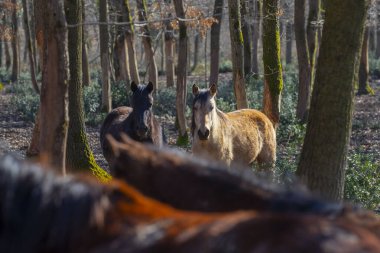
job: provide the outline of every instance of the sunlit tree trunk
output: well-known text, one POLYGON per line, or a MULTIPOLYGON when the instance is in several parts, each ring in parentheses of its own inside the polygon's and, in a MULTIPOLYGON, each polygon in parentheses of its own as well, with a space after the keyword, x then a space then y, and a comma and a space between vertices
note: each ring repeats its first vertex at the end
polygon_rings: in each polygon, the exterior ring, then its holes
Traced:
POLYGON ((139 83, 140 81, 137 62, 136 56, 134 28, 130 10, 129 5, 129 1, 124 1, 122 2, 123 6, 122 10, 123 14, 123 21, 129 23, 124 27, 125 31, 125 37, 127 46, 128 54, 129 70, 131 82, 132 81, 139 83))
POLYGON ((363 40, 361 52, 360 64, 359 68, 358 87, 357 95, 361 95, 368 94, 373 91, 372 90, 369 84, 369 66, 368 62, 369 46, 369 27, 366 27, 363 40))
POLYGON ((258 52, 260 37, 261 24, 262 8, 262 0, 251 0, 249 1, 250 7, 250 11, 253 15, 252 19, 253 23, 252 22, 251 28, 253 32, 252 37, 252 71, 255 77, 257 77, 259 73, 259 67, 258 52))
MULTIPOLYGON (((14 82, 18 80, 19 74, 19 49, 18 45, 19 41, 18 30, 17 9, 17 8, 13 8, 12 13, 12 25, 13 31, 12 44, 12 54, 13 58, 12 63, 12 68, 11 81, 14 82)), ((17 5, 17 1, 16 0, 12 0, 12 2, 15 6, 17 5)))
POLYGON ((244 54, 243 56, 244 41, 242 33, 241 26, 240 4, 240 0, 228 0, 229 18, 230 35, 231 45, 231 54, 233 69, 233 84, 235 96, 237 104, 237 109, 242 109, 248 107, 248 103, 246 95, 245 81, 244 76, 244 54))
POLYGON ((279 124, 280 114, 281 93, 283 88, 282 69, 281 61, 280 57, 281 55, 279 27, 278 6, 278 0, 263 0, 263 27, 262 36, 263 52, 264 74, 264 92, 263 111, 271 120, 275 127, 279 124))
MULTIPOLYGON (((176 102, 177 118, 179 129, 179 134, 177 142, 178 145, 185 145, 188 143, 189 139, 187 131, 187 127, 185 115, 186 105, 186 94, 187 86, 186 88, 187 62, 187 52, 188 42, 186 22, 179 20, 179 38, 178 51, 181 53, 178 53, 177 78, 176 102)), ((185 17, 185 13, 183 4, 182 0, 173 0, 175 10, 177 17, 184 19, 185 17)))
POLYGON ((317 26, 319 22, 320 16, 320 0, 309 0, 309 12, 307 24, 307 41, 309 57, 311 76, 311 80, 310 82, 312 86, 312 84, 314 79, 315 65, 316 55, 318 44, 318 28, 317 26))
POLYGON ((365 0, 327 0, 326 5, 326 14, 315 79, 306 134, 299 164, 297 174, 310 190, 319 194, 324 198, 337 201, 342 200, 344 187, 345 171, 347 160, 347 154, 351 130, 354 92, 354 81, 357 74, 364 27, 369 1, 365 0))
MULTIPOLYGON (((174 31, 172 25, 170 21, 165 21, 165 27, 166 27, 164 36, 165 52, 165 61, 166 79, 166 83, 167 87, 173 87, 174 85, 174 77, 175 73, 174 62, 174 43, 175 45, 174 31)), ((167 18, 171 18, 172 17, 171 13, 168 13, 167 18)))
MULTIPOLYGON (((82 28, 83 32, 82 33, 82 69, 83 81, 83 85, 86 86, 90 85, 90 75, 88 57, 88 53, 86 41, 86 34, 84 31, 85 26, 83 24, 82 28)), ((85 10, 84 5, 85 7, 85 1, 83 0, 81 0, 83 8, 82 9, 82 20, 84 24, 85 22, 85 10)))
POLYGON ((376 59, 379 59, 380 57, 380 1, 375 1, 376 9, 376 16, 377 20, 376 24, 377 26, 376 35, 377 39, 375 55, 376 59))
POLYGON ((309 58, 309 54, 305 26, 305 8, 306 0, 295 0, 294 11, 294 25, 296 42, 298 65, 298 75, 299 79, 298 90, 298 99, 296 113, 297 118, 302 122, 306 121, 309 102, 310 97, 311 83, 311 70, 309 58))
POLYGON ((251 41, 251 37, 252 35, 249 23, 250 22, 249 17, 248 7, 245 1, 246 0, 242 0, 240 5, 241 17, 241 26, 244 43, 243 42, 244 48, 244 72, 245 76, 251 74, 252 70, 252 51, 251 46, 252 48, 251 41))
POLYGON ((192 71, 194 71, 198 64, 199 52, 200 37, 199 34, 196 34, 194 37, 194 53, 193 64, 191 70, 192 71))
POLYGON ((42 10, 44 23, 44 33, 43 54, 44 61, 42 77, 41 100, 40 111, 41 109, 40 122, 40 147, 41 155, 46 155, 49 159, 50 166, 65 174, 66 141, 67 139, 68 113, 67 109, 68 101, 68 70, 67 47, 67 32, 66 21, 64 13, 64 6, 62 0, 52 0, 37 6, 42 10))
POLYGON ((220 34, 221 26, 223 11, 224 0, 215 0, 214 5, 213 15, 217 22, 213 23, 211 27, 211 31, 210 54, 210 80, 209 78, 210 85, 213 84, 218 84, 219 66, 219 62, 220 56, 219 58, 220 46, 220 34))
POLYGON ((108 24, 104 24, 108 22, 108 5, 107 0, 99 0, 99 19, 100 23, 99 26, 100 48, 101 67, 102 77, 102 103, 101 107, 103 112, 110 112, 112 108, 111 107, 111 89, 109 71, 110 66, 109 53, 109 39, 108 24))
POLYGON ((39 93, 39 89, 36 78, 35 67, 35 61, 34 56, 31 39, 30 32, 29 17, 29 13, 28 9, 27 2, 26 0, 22 0, 23 12, 24 25, 25 33, 25 39, 27 46, 28 55, 29 57, 30 73, 33 87, 36 92, 39 93))
MULTIPOLYGON (((151 34, 147 24, 147 25, 143 26, 142 29, 143 35, 142 40, 144 48, 145 58, 145 59, 147 66, 147 71, 149 79, 149 81, 153 83, 154 87, 154 92, 157 92, 158 79, 158 75, 156 62, 154 56, 153 44, 152 43, 151 34)), ((147 11, 146 0, 136 0, 136 1, 138 12, 139 21, 147 21, 147 11)))

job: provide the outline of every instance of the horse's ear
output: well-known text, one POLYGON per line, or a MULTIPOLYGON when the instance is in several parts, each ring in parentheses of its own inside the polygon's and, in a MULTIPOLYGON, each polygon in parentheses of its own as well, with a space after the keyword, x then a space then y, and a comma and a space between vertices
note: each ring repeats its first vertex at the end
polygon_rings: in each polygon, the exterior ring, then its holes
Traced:
POLYGON ((154 88, 154 87, 152 82, 149 82, 147 86, 147 89, 150 94, 153 90, 154 88))
POLYGON ((212 84, 209 89, 210 91, 211 96, 215 96, 217 92, 217 89, 216 84, 212 84))
POLYGON ((194 96, 195 96, 199 94, 199 87, 195 84, 193 84, 192 88, 192 92, 194 96))
POLYGON ((135 92, 138 88, 137 84, 133 81, 132 81, 130 85, 132 92, 135 92))

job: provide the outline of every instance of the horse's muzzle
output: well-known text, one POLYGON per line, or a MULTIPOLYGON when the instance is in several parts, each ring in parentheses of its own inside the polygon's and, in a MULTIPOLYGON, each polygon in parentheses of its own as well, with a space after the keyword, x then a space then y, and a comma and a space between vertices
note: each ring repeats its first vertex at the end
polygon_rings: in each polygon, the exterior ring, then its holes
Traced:
POLYGON ((200 140, 208 140, 210 132, 207 128, 203 134, 201 130, 198 130, 198 135, 200 140))

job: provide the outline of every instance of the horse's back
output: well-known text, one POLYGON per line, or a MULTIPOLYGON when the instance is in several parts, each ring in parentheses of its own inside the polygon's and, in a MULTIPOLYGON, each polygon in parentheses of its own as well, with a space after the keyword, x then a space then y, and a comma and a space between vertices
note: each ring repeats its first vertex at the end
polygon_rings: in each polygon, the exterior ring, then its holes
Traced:
POLYGON ((260 163, 273 163, 276 159, 276 136, 274 126, 268 117, 263 113, 257 110, 251 109, 242 109, 225 114, 233 130, 233 139, 234 153, 239 155, 234 160, 239 160, 245 164, 249 164, 256 160, 260 163))
POLYGON ((114 109, 107 115, 101 127, 100 132, 100 141, 103 153, 107 161, 110 161, 112 155, 112 151, 106 138, 106 135, 109 134, 116 139, 120 141, 122 132, 127 133, 127 129, 125 129, 126 121, 132 112, 134 108, 123 106, 114 109))

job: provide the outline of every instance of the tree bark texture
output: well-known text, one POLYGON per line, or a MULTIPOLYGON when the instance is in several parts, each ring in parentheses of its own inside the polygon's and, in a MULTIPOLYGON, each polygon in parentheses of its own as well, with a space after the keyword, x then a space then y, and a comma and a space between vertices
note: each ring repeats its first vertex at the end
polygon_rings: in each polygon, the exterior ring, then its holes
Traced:
POLYGON ((318 46, 318 27, 320 16, 320 0, 309 0, 309 10, 307 26, 307 40, 309 57, 311 76, 311 86, 312 84, 314 79, 315 65, 316 54, 318 46))
MULTIPOLYGON (((91 81, 89 68, 88 55, 87 45, 86 40, 86 36, 84 28, 85 27, 83 24, 82 28, 82 74, 83 78, 82 78, 84 87, 85 86, 89 86, 91 81)), ((80 0, 82 1, 82 20, 84 24, 85 21, 85 7, 84 9, 85 4, 84 0, 80 0)))
POLYGON ((43 13, 41 9, 40 10, 40 6, 44 5, 44 0, 34 0, 34 10, 35 24, 34 28, 35 32, 35 39, 37 43, 37 48, 38 62, 39 70, 40 68, 41 72, 44 65, 43 62, 44 56, 43 58, 44 38, 43 32, 44 30, 44 26, 43 13))
POLYGON ((36 78, 35 67, 35 61, 30 32, 29 17, 29 13, 28 9, 27 2, 26 0, 22 0, 23 12, 23 17, 25 33, 26 38, 25 39, 26 41, 28 54, 30 66, 30 73, 33 87, 35 91, 39 94, 39 89, 36 78))
MULTIPOLYGON (((164 36, 165 52, 165 60, 166 80, 166 86, 169 87, 173 87, 174 85, 174 77, 175 73, 174 62, 174 43, 175 45, 174 31, 172 25, 170 21, 165 21, 165 27, 166 27, 164 36)), ((167 17, 170 18, 173 16, 169 13, 167 17)))
POLYGON ((235 96, 237 104, 237 109, 248 108, 248 103, 246 95, 245 81, 244 76, 244 57, 243 53, 244 45, 244 41, 241 26, 240 4, 240 0, 228 0, 229 18, 230 35, 231 45, 231 54, 233 69, 233 84, 235 96))
POLYGON ((223 9, 224 4, 224 0, 215 0, 214 5, 213 16, 217 21, 218 22, 213 23, 211 27, 210 56, 210 77, 209 79, 210 85, 214 84, 218 85, 219 66, 219 62, 220 56, 219 57, 220 47, 220 33, 222 21, 223 9))
MULTIPOLYGON (((149 29, 148 24, 147 24, 142 27, 142 30, 143 34, 142 41, 144 48, 145 58, 145 62, 147 66, 147 71, 149 80, 148 81, 153 83, 154 87, 154 92, 157 92, 158 84, 158 75, 156 62, 154 57, 153 42, 152 44, 151 34, 149 29)), ((136 1, 138 12, 139 21, 143 22, 148 20, 147 17, 147 11, 146 0, 136 0, 136 1)))
MULTIPOLYGON (((179 21, 179 41, 178 48, 179 52, 178 57, 177 74, 176 101, 177 117, 179 128, 179 136, 177 142, 179 144, 188 144, 188 137, 186 120, 185 116, 187 87, 186 79, 187 75, 187 50, 188 44, 187 29, 185 21, 179 21)), ((185 17, 185 13, 183 4, 182 0, 173 0, 175 10, 177 17, 184 19, 185 17)))
POLYGON ((261 22, 262 12, 262 0, 250 0, 252 10, 251 11, 253 15, 253 21, 252 28, 253 32, 252 43, 252 71, 256 77, 259 73, 259 67, 258 52, 260 37, 261 22))
POLYGON ((291 22, 287 22, 286 25, 286 33, 285 37, 286 41, 286 49, 285 58, 286 64, 291 64, 292 62, 292 58, 293 40, 293 25, 291 22))
POLYGON ((191 68, 191 71, 194 71, 196 68, 198 64, 199 54, 199 50, 200 38, 199 34, 196 34, 194 37, 194 50, 193 54, 194 52, 193 64, 191 68))
POLYGON ((313 192, 317 192, 324 198, 337 201, 342 200, 347 156, 352 119, 355 75, 357 73, 364 27, 369 1, 365 0, 330 0, 326 3, 326 14, 316 73, 316 79, 314 84, 307 129, 297 174, 300 178, 313 192))
POLYGON ((242 0, 240 5, 241 17, 241 26, 244 43, 243 42, 244 48, 244 52, 243 50, 244 56, 244 72, 245 76, 247 76, 251 74, 252 70, 252 51, 251 46, 252 48, 251 42, 251 38, 252 34, 250 25, 249 24, 249 16, 248 7, 245 1, 243 0, 242 0))
POLYGON ((281 61, 279 24, 278 9, 278 0, 263 0, 263 27, 262 36, 263 52, 264 74, 264 92, 263 111, 271 120, 275 127, 279 124, 280 112, 281 94, 283 86, 282 69, 281 61))
POLYGON ((380 24, 380 1, 375 1, 376 9, 376 15, 377 19, 376 26, 377 26, 376 33, 377 40, 376 47, 375 55, 376 59, 379 59, 380 57, 380 24))
MULTIPOLYGON (((19 41, 18 34, 18 27, 17 12, 17 8, 13 8, 12 13, 12 28, 13 32, 12 43, 11 42, 12 48, 12 58, 13 56, 12 65, 12 69, 11 78, 10 78, 12 82, 16 82, 18 80, 19 74, 19 49, 18 45, 19 41)), ((12 0, 12 2, 15 6, 17 5, 17 1, 16 0, 12 0)))
POLYGON ((52 0, 36 6, 43 10, 44 30, 43 32, 44 36, 43 61, 44 63, 42 77, 41 100, 40 108, 41 112, 40 119, 40 147, 41 155, 46 155, 49 159, 49 164, 53 167, 65 174, 65 164, 68 116, 68 112, 67 108, 68 102, 68 69, 67 46, 67 30, 63 1, 59 0, 52 0))
POLYGON ((102 72, 102 111, 107 112, 107 113, 111 111, 111 88, 109 72, 110 65, 109 52, 109 41, 108 24, 103 24, 108 22, 108 0, 99 0, 99 20, 102 24, 99 24, 100 49, 101 66, 102 72))
POLYGON ((128 22, 129 24, 124 27, 125 31, 125 37, 127 45, 128 55, 129 69, 130 77, 131 81, 133 81, 137 83, 140 83, 136 54, 135 45, 135 39, 134 28, 132 19, 129 5, 129 1, 122 1, 122 5, 123 19, 124 22, 128 22))
POLYGON ((369 65, 368 61, 369 47, 369 27, 366 27, 365 30, 364 35, 361 52, 360 63, 359 69, 358 84, 358 88, 357 95, 361 95, 368 94, 372 91, 371 87, 369 85, 369 65))
MULTIPOLYGON (((69 27, 68 30, 69 68, 70 72, 69 89, 69 121, 67 145, 66 162, 67 168, 71 171, 91 170, 96 171, 100 169, 96 163, 88 142, 85 129, 83 102, 82 51, 83 26, 79 26, 69 27)), ((68 24, 79 24, 83 22, 82 9, 82 0, 66 0, 65 3, 66 15, 68 24)))
POLYGON ((309 58, 309 54, 306 34, 305 25, 305 10, 306 0, 295 0, 294 11, 294 23, 296 43, 298 64, 298 75, 299 79, 298 88, 298 99, 296 113, 297 119, 302 122, 306 121, 309 103, 311 87, 311 68, 309 58))

